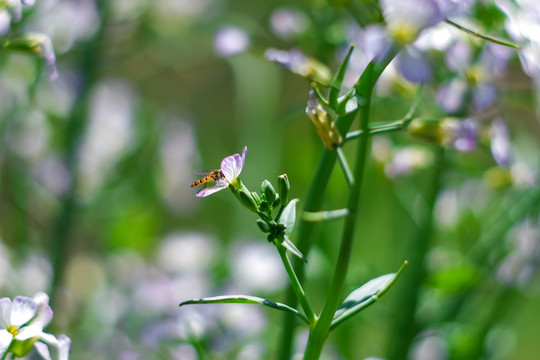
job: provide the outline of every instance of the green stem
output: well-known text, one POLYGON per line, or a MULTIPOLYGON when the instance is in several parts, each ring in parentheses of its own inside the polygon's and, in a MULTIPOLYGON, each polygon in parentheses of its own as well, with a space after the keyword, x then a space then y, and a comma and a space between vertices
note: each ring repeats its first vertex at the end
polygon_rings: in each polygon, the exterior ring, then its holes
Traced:
POLYGON ((317 320, 315 315, 311 307, 304 291, 301 285, 289 259, 286 253, 286 248, 282 246, 278 241, 274 241, 291 282, 291 286, 296 294, 297 299, 301 305, 308 320, 311 326, 313 326, 317 320))
MULTIPOLYGON (((314 212, 319 211, 322 205, 323 197, 336 161, 336 152, 324 148, 315 175, 308 191, 303 211, 314 212)), ((397 50, 393 48, 392 53, 385 60, 378 63, 370 63, 367 67, 372 69, 363 73, 356 86, 358 89, 357 94, 364 97, 367 93, 370 95, 375 82, 389 63, 397 55, 397 50), (362 91, 362 88, 368 88, 368 92, 362 91)), ((278 359, 283 360, 289 360, 292 353, 292 346, 296 322, 296 318, 289 315, 285 315, 283 326, 283 331, 280 340, 278 359)), ((313 240, 312 234, 316 223, 310 222, 300 219, 297 228, 297 236, 296 240, 297 246, 304 256, 308 256, 313 240)), ((349 129, 359 110, 357 110, 339 117, 336 121, 336 127, 341 134, 346 134, 349 129)), ((296 258, 294 264, 294 269, 300 283, 302 283, 304 276, 304 262, 296 258)), ((296 296, 293 289, 289 288, 286 297, 286 303, 292 306, 296 303, 296 296)), ((359 99, 359 104, 365 105, 363 99, 359 99)), ((347 218, 354 219, 354 215, 347 218)), ((330 323, 326 324, 329 330, 330 323)))
POLYGON ((336 150, 339 162, 346 179, 349 188, 354 184, 355 180, 344 153, 341 147, 337 147, 336 150))
POLYGON ((354 177, 351 187, 347 206, 350 212, 351 216, 345 218, 345 221, 340 249, 331 286, 319 319, 316 324, 314 329, 310 332, 304 358, 306 360, 315 360, 319 359, 324 343, 328 335, 334 314, 339 305, 349 264, 358 214, 361 188, 368 150, 368 144, 369 140, 368 127, 370 111, 370 104, 372 92, 376 79, 373 63, 370 63, 362 75, 361 82, 358 87, 358 95, 363 99, 363 105, 360 111, 360 128, 363 132, 357 144, 356 155, 356 162, 353 175, 354 177))
POLYGON ((492 42, 501 45, 517 49, 518 49, 522 48, 519 46, 503 40, 496 39, 490 36, 481 33, 475 30, 470 29, 458 24, 453 21, 449 19, 446 19, 445 22, 455 27, 460 30, 465 32, 473 36, 492 42))
MULTIPOLYGON (((324 148, 311 184, 308 191, 304 205, 303 211, 315 212, 321 209, 324 194, 336 161, 336 152, 324 148)), ((278 359, 283 360, 290 360, 292 355, 294 334, 297 318, 291 314, 284 314, 282 332, 280 339, 278 359)), ((307 257, 312 244, 312 234, 315 227, 315 223, 306 221, 300 218, 297 225, 296 244, 299 250, 307 257)), ((299 283, 303 282, 304 274, 304 262, 298 259, 293 259, 293 267, 299 283)), ((290 286, 285 297, 285 303, 290 306, 294 307, 297 302, 297 298, 295 290, 290 286)))
POLYGON ((400 360, 406 358, 412 341, 419 331, 419 326, 415 320, 421 288, 426 275, 425 262, 433 229, 433 213, 436 201, 441 185, 441 180, 445 164, 444 160, 445 156, 444 149, 437 147, 437 160, 435 161, 436 167, 432 175, 427 192, 424 195, 425 201, 427 205, 422 215, 422 221, 417 233, 413 237, 408 257, 410 259, 408 270, 404 273, 400 282, 402 291, 397 297, 399 297, 399 316, 395 322, 391 337, 392 341, 387 358, 390 360, 400 360))

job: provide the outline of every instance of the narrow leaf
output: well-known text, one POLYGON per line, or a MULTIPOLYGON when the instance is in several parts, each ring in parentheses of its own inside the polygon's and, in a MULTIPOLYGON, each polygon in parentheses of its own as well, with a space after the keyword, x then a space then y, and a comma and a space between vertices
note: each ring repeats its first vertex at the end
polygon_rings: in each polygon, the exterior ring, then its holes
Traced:
POLYGON ((355 46, 351 45, 345 58, 341 64, 332 82, 329 97, 329 102, 331 107, 335 110, 337 109, 337 102, 338 96, 342 86, 343 81, 348 65, 351 56, 353 51, 354 47, 355 46))
POLYGON ((335 312, 331 327, 331 330, 343 322, 374 303, 390 288, 407 263, 406 261, 397 273, 391 273, 376 278, 369 281, 349 294, 344 301, 335 312))
POLYGON ((294 228, 296 213, 295 208, 296 210, 296 203, 300 200, 296 199, 292 199, 287 205, 282 212, 279 219, 279 223, 280 223, 286 226, 285 233, 286 237, 291 235, 294 228))
POLYGON ((253 296, 243 295, 225 295, 223 296, 218 296, 187 300, 180 303, 179 306, 194 304, 201 304, 224 303, 241 303, 263 305, 275 309, 287 312, 292 313, 300 317, 304 322, 308 323, 308 322, 305 316, 297 310, 287 305, 269 300, 253 296))
POLYGON ((307 263, 307 259, 304 256, 292 242, 287 236, 285 236, 283 242, 280 244, 293 254, 298 257, 302 260, 307 263))

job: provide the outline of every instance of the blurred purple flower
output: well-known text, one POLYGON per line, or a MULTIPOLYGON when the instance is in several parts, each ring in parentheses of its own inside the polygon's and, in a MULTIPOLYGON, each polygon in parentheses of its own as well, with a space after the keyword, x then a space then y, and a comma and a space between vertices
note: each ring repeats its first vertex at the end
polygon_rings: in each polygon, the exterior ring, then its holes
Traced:
POLYGON ((231 26, 224 26, 218 30, 215 36, 214 41, 214 47, 217 54, 223 57, 227 57, 235 55, 244 52, 249 46, 250 40, 246 32, 237 27, 231 26))
POLYGON ((440 140, 442 145, 451 147, 458 151, 467 152, 475 151, 478 141, 478 126, 476 121, 470 118, 461 121, 455 118, 446 118, 440 123, 439 130, 440 140))
POLYGON ((429 80, 431 76, 431 67, 427 58, 424 54, 412 46, 408 46, 401 51, 396 58, 396 67, 405 79, 411 82, 418 83, 425 82, 429 80))
POLYGON ((509 167, 512 162, 512 150, 507 127, 505 123, 501 118, 497 118, 492 122, 491 127, 491 151, 494 159, 500 167, 509 167))
POLYGON ((237 179, 241 172, 243 168, 245 162, 245 158, 247 151, 247 146, 242 150, 242 155, 238 154, 235 154, 227 157, 222 160, 220 169, 223 175, 223 178, 216 181, 216 184, 212 187, 204 188, 198 191, 196 194, 197 197, 205 197, 217 192, 226 188, 231 184, 235 184, 237 179))
POLYGON ((282 39, 289 40, 293 38, 307 29, 309 19, 305 13, 291 8, 283 7, 275 10, 271 15, 270 20, 270 24, 273 32, 282 39))
POLYGON ((448 68, 456 73, 456 77, 444 84, 440 87, 437 96, 437 101, 441 107, 450 113, 456 112, 463 106, 463 102, 466 97, 467 92, 470 92, 473 107, 478 111, 484 110, 493 104, 496 98, 496 91, 493 84, 495 79, 503 74, 506 68, 507 62, 511 54, 511 50, 502 46, 495 44, 487 44, 479 55, 477 59, 473 59, 472 50, 468 43, 460 42, 456 42, 447 50, 445 60, 448 68))

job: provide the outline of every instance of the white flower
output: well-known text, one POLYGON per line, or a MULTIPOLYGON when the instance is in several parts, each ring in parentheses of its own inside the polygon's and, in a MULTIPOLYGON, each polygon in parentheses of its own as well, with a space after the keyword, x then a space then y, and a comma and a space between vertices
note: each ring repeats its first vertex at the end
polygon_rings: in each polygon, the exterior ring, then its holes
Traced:
MULTIPOLYGON (((22 296, 17 296, 12 300, 6 297, 0 299, 0 357, 3 358, 11 345, 19 341, 33 341, 38 352, 44 359, 51 359, 46 343, 57 348, 59 360, 64 360, 68 359, 71 342, 67 336, 63 335, 57 338, 50 334, 43 332, 43 328, 51 321, 53 314, 52 310, 48 304, 49 298, 45 293, 39 293, 33 298, 22 296)), ((22 356, 27 355, 18 353, 17 356, 22 356)))

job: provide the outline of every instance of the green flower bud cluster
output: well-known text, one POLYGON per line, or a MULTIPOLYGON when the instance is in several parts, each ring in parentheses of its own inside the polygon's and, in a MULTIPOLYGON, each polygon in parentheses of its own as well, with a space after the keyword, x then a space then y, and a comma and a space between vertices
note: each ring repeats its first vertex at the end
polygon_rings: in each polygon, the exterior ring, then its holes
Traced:
POLYGON ((305 259, 302 254, 289 239, 293 229, 295 221, 295 206, 298 200, 296 199, 289 201, 290 184, 287 175, 285 174, 279 176, 277 190, 270 181, 266 180, 262 181, 260 194, 249 191, 245 185, 239 180, 234 186, 228 186, 243 206, 259 215, 259 219, 256 220, 257 225, 262 232, 267 234, 267 240, 285 248, 305 261, 305 259), (273 211, 279 208, 275 216, 273 211))
POLYGON ((278 223, 274 220, 267 221, 267 220, 261 218, 257 220, 257 224, 262 231, 268 234, 267 239, 269 243, 276 239, 282 242, 285 237, 285 233, 286 225, 278 223))

